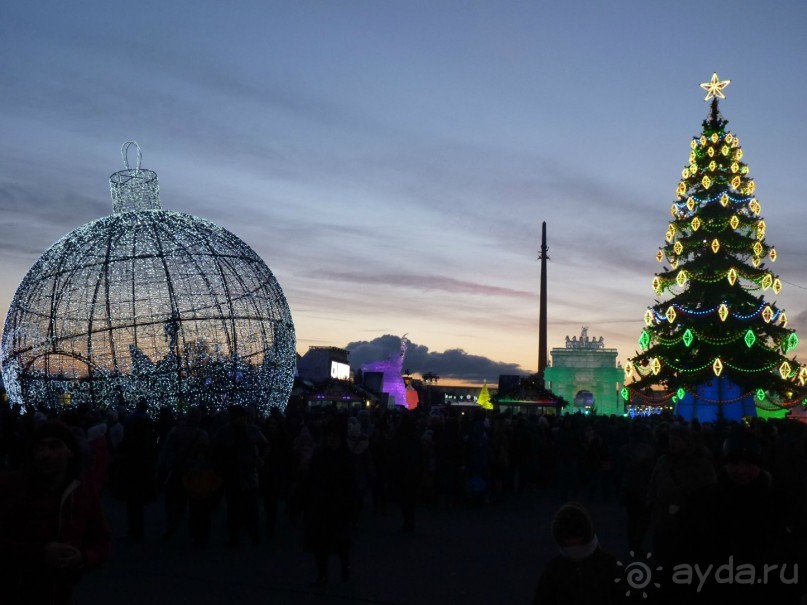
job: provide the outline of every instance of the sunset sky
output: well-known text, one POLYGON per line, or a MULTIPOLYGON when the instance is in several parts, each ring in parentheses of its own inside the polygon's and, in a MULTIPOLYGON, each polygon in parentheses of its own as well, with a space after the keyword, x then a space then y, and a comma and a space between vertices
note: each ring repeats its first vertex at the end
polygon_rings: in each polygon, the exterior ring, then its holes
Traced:
POLYGON ((540 222, 547 221, 549 245, 549 347, 560 346, 585 325, 624 361, 636 351, 645 308, 655 300, 651 285, 679 178, 708 109, 700 84, 716 73, 731 83, 720 106, 732 132, 739 136, 768 228, 766 237, 780 255, 773 268, 785 283, 777 299, 804 340, 807 330, 807 245, 804 240, 807 161, 807 35, 807 4, 800 2, 658 2, 288 1, 111 3, 92 0, 81 2, 8 2, 0 10, 0 313, 4 317, 17 285, 40 254, 67 231, 112 212, 107 178, 123 167, 119 151, 123 142, 136 139, 143 151, 143 165, 159 174, 163 208, 206 217, 238 235, 262 256, 284 289, 295 323, 300 354, 313 345, 338 346, 406 333, 425 357, 419 370, 494 383, 499 372, 537 368, 540 222))

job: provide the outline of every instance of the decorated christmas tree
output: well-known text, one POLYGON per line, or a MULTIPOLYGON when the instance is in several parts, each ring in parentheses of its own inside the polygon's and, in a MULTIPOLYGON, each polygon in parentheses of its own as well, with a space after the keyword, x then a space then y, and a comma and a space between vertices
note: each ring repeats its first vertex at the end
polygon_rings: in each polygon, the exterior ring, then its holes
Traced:
POLYGON ((700 135, 692 139, 688 165, 684 167, 671 210, 672 218, 667 229, 665 245, 659 248, 656 258, 663 266, 651 282, 658 299, 645 313, 645 327, 639 340, 642 350, 625 365, 626 379, 636 379, 622 394, 634 404, 677 405, 678 413, 703 420, 719 417, 734 418, 759 412, 764 414, 791 407, 804 399, 807 370, 789 356, 799 343, 795 331, 787 327, 787 313, 764 295, 779 295, 783 281, 768 267, 777 259, 776 249, 766 242, 766 226, 738 137, 725 129, 728 121, 721 116, 718 104, 729 81, 720 81, 715 73, 711 81, 702 85, 712 103, 700 135))
POLYGON ((485 382, 479 395, 477 399, 477 404, 481 406, 484 410, 492 410, 493 406, 487 386, 486 382, 485 382))

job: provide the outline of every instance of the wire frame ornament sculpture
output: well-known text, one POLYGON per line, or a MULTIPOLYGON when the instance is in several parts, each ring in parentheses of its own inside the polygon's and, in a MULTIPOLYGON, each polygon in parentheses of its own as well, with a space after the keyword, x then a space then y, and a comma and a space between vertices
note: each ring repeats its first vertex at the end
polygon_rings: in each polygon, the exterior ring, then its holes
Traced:
POLYGON ((5 323, 2 342, 2 374, 11 402, 51 411, 65 405, 87 404, 96 409, 123 404, 131 408, 138 399, 145 398, 152 409, 165 406, 178 410, 190 404, 216 408, 236 403, 266 411, 269 407, 285 408, 291 391, 296 363, 295 336, 291 313, 279 283, 261 258, 238 237, 210 221, 186 214, 162 210, 156 173, 140 167, 141 149, 132 141, 122 147, 125 169, 109 177, 114 214, 79 227, 56 242, 37 260, 16 291, 5 323), (127 156, 132 144, 137 150, 137 168, 130 169, 127 156))

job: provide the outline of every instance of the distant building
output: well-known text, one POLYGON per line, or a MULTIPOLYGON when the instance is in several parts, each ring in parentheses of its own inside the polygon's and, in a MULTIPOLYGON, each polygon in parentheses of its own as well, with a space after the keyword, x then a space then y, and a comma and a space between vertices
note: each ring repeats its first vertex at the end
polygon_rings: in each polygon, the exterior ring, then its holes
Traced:
POLYGON ((350 380, 350 367, 348 361, 349 351, 337 347, 311 346, 304 356, 298 359, 297 363, 298 377, 303 380, 315 383, 321 383, 331 379, 338 380, 350 380))
POLYGON ((573 413, 577 411, 590 411, 606 415, 624 413, 624 404, 619 393, 625 376, 621 365, 617 364, 617 350, 605 348, 603 338, 596 339, 588 337, 588 329, 583 327, 579 338, 566 336, 565 347, 551 349, 552 365, 545 369, 545 381, 553 392, 572 403, 564 409, 564 413, 573 413))

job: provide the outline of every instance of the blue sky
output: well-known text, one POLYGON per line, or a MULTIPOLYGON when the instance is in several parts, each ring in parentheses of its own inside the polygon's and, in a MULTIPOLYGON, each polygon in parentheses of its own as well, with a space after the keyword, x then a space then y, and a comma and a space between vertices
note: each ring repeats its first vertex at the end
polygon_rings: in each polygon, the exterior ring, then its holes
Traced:
POLYGON ((119 150, 125 140, 139 141, 145 166, 159 173, 163 208, 207 217, 240 236, 264 258, 284 289, 294 317, 300 353, 312 345, 339 346, 407 332, 412 342, 435 353, 457 348, 486 363, 492 383, 499 368, 536 369, 540 227, 548 222, 550 348, 586 326, 625 360, 636 350, 645 308, 653 302, 652 280, 680 173, 709 107, 699 86, 715 72, 732 81, 720 106, 732 132, 739 135, 768 227, 767 238, 781 256, 774 267, 786 285, 777 299, 802 335, 807 331, 807 251, 803 241, 807 77, 805 73, 807 6, 801 2, 415 2, 148 2, 114 4, 92 0, 80 3, 48 2, 6 3, 0 13, 0 308, 4 314, 19 282, 41 252, 64 233, 112 211, 106 178, 122 167, 119 150))

